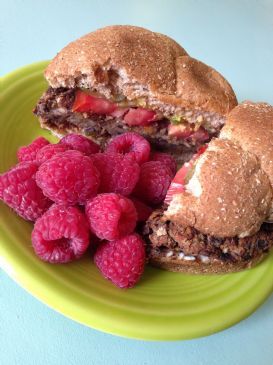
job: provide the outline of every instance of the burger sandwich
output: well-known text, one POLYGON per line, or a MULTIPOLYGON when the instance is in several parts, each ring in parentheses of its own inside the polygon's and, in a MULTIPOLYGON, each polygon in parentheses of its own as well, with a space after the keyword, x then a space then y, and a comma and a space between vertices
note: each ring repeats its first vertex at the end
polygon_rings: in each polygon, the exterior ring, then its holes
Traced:
POLYGON ((221 74, 209 66, 193 58, 177 43, 167 36, 138 27, 136 26, 107 26, 88 34, 66 46, 50 63, 45 71, 45 76, 50 86, 39 100, 34 112, 39 118, 41 126, 50 130, 56 135, 61 136, 71 132, 79 133, 87 136, 103 145, 113 136, 130 131, 139 133, 149 140, 155 149, 170 153, 183 162, 203 144, 218 134, 225 121, 226 116, 237 104, 236 96, 230 85, 221 74))
POLYGON ((150 262, 155 265, 168 270, 186 272, 198 274, 209 273, 223 273, 239 271, 253 266, 262 260, 273 246, 272 212, 273 198, 273 107, 264 103, 257 103, 245 102, 234 109, 227 117, 226 124, 218 138, 213 139, 207 146, 203 146, 196 155, 178 171, 168 191, 164 206, 153 213, 148 220, 143 233, 146 238, 150 262))

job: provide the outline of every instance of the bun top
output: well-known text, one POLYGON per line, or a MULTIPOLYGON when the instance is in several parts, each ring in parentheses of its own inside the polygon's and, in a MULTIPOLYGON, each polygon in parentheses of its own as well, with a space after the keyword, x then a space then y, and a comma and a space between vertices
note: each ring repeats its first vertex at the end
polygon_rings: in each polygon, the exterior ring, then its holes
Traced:
POLYGON ((67 45, 51 62, 45 72, 45 76, 51 86, 55 88, 60 87, 84 87, 95 90, 108 97, 114 94, 123 94, 129 99, 140 97, 146 97, 152 100, 151 104, 155 104, 154 98, 161 103, 165 103, 183 108, 197 108, 222 115, 227 114, 237 103, 236 97, 229 83, 216 71, 210 67, 188 56, 187 52, 177 43, 172 39, 162 34, 153 32, 143 28, 132 26, 115 25, 103 28, 90 33, 67 45))
POLYGON ((186 193, 175 195, 165 214, 168 218, 180 224, 193 227, 205 234, 209 234, 219 237, 232 237, 236 236, 243 237, 250 236, 259 230, 262 223, 268 215, 270 209, 272 194, 270 183, 267 176, 261 168, 258 159, 252 154, 245 151, 231 141, 222 139, 214 139, 206 150, 197 161, 196 167, 193 175, 186 187, 186 193))
POLYGON ((221 74, 211 67, 187 55, 177 58, 176 63, 176 90, 175 94, 169 95, 165 94, 161 96, 156 90, 155 93, 156 97, 163 102, 191 109, 199 108, 205 111, 213 112, 222 115, 228 114, 237 104, 237 99, 231 86, 221 74))
POLYGON ((163 92, 175 92, 176 87, 175 82, 176 78, 175 73, 175 61, 180 56, 187 55, 186 51, 172 39, 164 35, 150 31, 140 27, 116 25, 118 26, 109 26, 90 33, 69 44, 54 58, 45 71, 45 75, 50 85, 54 87, 63 86, 78 86, 79 77, 87 78, 87 87, 93 88, 98 83, 108 82, 109 70, 122 71, 131 79, 126 81, 132 83, 136 81, 144 86, 163 92))
POLYGON ((225 126, 221 131, 220 138, 227 138, 234 142, 238 143, 244 150, 255 154, 260 161, 262 168, 268 176, 273 188, 273 106, 266 103, 256 103, 248 101, 245 101, 231 111, 227 118, 225 126))

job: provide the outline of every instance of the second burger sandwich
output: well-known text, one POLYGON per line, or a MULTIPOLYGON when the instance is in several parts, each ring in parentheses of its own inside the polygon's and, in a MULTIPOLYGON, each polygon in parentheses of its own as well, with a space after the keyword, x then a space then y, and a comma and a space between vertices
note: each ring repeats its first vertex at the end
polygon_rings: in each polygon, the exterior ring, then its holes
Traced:
POLYGON ((44 73, 50 87, 41 98, 35 109, 35 114, 39 116, 41 126, 50 130, 59 136, 71 132, 81 133, 103 144, 111 137, 126 131, 138 132, 150 141, 153 147, 159 150, 171 153, 183 161, 202 144, 218 134, 224 123, 226 115, 237 103, 236 97, 229 83, 216 70, 193 58, 177 43, 167 36, 134 26, 109 26, 88 34, 65 47, 51 62, 44 73))
POLYGON ((228 116, 226 124, 220 135, 220 139, 214 139, 187 163, 178 172, 167 194, 167 200, 168 205, 153 213, 146 225, 144 232, 146 236, 150 262, 157 266, 173 271, 181 271, 193 273, 218 273, 233 272, 254 266, 265 257, 273 246, 273 221, 272 217, 273 201, 273 107, 264 103, 256 103, 246 102, 236 107, 228 116))

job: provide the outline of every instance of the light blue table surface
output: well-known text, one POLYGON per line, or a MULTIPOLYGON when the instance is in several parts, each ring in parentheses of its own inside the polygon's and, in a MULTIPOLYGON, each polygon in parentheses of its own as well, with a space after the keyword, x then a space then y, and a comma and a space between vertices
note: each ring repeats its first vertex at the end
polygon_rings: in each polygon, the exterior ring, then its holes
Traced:
MULTIPOLYGON (((233 86, 240 100, 248 99, 265 101, 273 103, 273 0, 255 1, 142 1, 71 1, 60 1, 0 0, 0 74, 2 75, 20 66, 40 60, 52 58, 62 47, 75 38, 97 28, 110 24, 129 24, 140 25, 170 35, 183 45, 191 55, 211 65, 224 74, 233 86)), ((231 328, 209 337, 190 341, 164 342, 149 342, 129 340, 102 333, 80 325, 62 316, 39 302, 13 282, 4 272, 0 270, 0 365, 22 364, 49 365, 69 364, 152 365, 174 364, 201 365, 273 365, 273 295, 252 316, 231 328)))

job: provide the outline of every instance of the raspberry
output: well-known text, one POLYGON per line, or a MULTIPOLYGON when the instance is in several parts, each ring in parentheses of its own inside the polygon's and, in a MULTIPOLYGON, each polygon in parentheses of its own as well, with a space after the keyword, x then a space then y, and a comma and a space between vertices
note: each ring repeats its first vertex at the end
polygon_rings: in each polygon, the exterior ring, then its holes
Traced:
POLYGON ((109 193, 107 194, 102 194, 98 195, 86 204, 86 215, 89 221, 90 227, 92 232, 101 239, 113 240, 118 239, 133 232, 135 228, 137 219, 137 213, 134 205, 132 201, 118 194, 109 193))
POLYGON ((20 163, 5 173, 0 176, 0 198, 20 216, 27 220, 34 221, 42 215, 49 207, 52 204, 48 198, 44 196, 41 189, 36 185, 35 176, 38 169, 38 165, 35 162, 27 161, 20 163))
POLYGON ((54 204, 45 214, 36 221, 32 234, 32 243, 35 253, 44 261, 52 263, 66 263, 75 260, 82 256, 88 247, 89 243, 89 230, 88 223, 83 213, 78 208, 74 207, 54 204))
POLYGON ((20 162, 27 161, 35 161, 37 152, 44 146, 49 144, 49 141, 47 140, 43 137, 38 137, 30 144, 26 146, 23 146, 18 149, 17 154, 18 159, 20 162))
POLYGON ((128 154, 132 155, 139 164, 141 164, 149 160, 150 150, 150 144, 145 138, 140 135, 136 133, 125 133, 112 139, 108 145, 105 152, 114 153, 119 153, 127 155, 128 154))
POLYGON ((54 156, 49 160, 45 162, 40 166, 36 176, 36 180, 38 185, 43 191, 45 195, 55 202, 59 203, 74 204, 84 204, 86 200, 92 198, 97 192, 99 184, 99 173, 89 157, 82 154, 80 151, 70 150, 63 153, 58 154, 54 156))
POLYGON ((137 212, 137 219, 139 222, 143 222, 147 220, 153 211, 153 209, 134 197, 130 197, 130 198, 134 204, 135 208, 137 212))
POLYGON ((84 136, 72 133, 67 135, 63 137, 60 141, 61 144, 67 145, 72 149, 77 150, 87 155, 92 155, 90 154, 98 153, 100 150, 100 146, 88 138, 84 136))
POLYGON ((173 175, 170 168, 158 161, 151 161, 144 163, 141 167, 139 180, 134 191, 135 196, 149 204, 157 204, 161 203, 164 199, 166 195, 167 191, 172 180, 173 175))
POLYGON ((64 144, 51 144, 47 145, 42 148, 37 152, 36 159, 39 163, 42 163, 48 160, 58 153, 61 153, 66 151, 70 149, 70 147, 64 144))
POLYGON ((140 167, 136 162, 132 156, 127 155, 104 153, 93 154, 91 158, 94 164, 100 172, 101 180, 99 191, 102 193, 107 192, 111 192, 118 193, 122 195, 127 196, 131 194, 139 178, 140 167))
POLYGON ((129 288, 134 286, 140 278, 143 273, 145 264, 145 252, 144 243, 138 234, 132 234, 118 240, 109 242, 104 242, 100 245, 95 254, 94 259, 97 266, 102 273, 104 277, 110 280, 117 286, 121 288, 129 288))
POLYGON ((174 176, 177 170, 177 164, 174 158, 170 154, 158 152, 152 152, 150 156, 150 161, 159 161, 169 167, 173 173, 173 177, 174 176))

